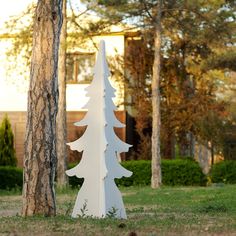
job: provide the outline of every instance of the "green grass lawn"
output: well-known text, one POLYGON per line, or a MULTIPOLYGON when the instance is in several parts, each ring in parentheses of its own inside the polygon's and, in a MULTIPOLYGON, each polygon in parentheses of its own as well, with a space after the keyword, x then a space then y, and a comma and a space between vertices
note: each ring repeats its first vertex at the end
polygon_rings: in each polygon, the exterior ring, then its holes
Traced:
POLYGON ((236 185, 219 185, 221 186, 203 187, 163 187, 157 190, 153 190, 148 187, 136 187, 122 188, 123 197, 127 212, 128 220, 118 220, 110 218, 102 219, 81 218, 73 219, 70 216, 75 200, 77 194, 77 190, 67 190, 59 191, 57 195, 57 217, 46 218, 38 216, 34 217, 23 218, 20 216, 21 202, 21 197, 19 192, 0 192, 0 235, 112 235, 151 235, 149 236, 159 235, 236 235, 236 185))

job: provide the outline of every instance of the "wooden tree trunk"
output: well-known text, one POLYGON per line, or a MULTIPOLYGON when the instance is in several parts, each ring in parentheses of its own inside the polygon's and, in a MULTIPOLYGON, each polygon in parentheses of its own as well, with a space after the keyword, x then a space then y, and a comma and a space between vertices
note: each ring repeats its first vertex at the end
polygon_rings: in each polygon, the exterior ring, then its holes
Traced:
POLYGON ((58 103, 57 124, 57 156, 58 160, 57 167, 57 185, 60 187, 66 186, 68 182, 68 178, 65 173, 65 172, 67 168, 67 148, 66 143, 67 139, 67 135, 66 108, 66 42, 67 32, 66 9, 66 0, 63 0, 63 23, 61 31, 60 40, 59 56, 58 69, 58 77, 59 99, 58 103))
POLYGON ((165 130, 166 134, 167 132, 164 142, 164 148, 162 156, 164 156, 165 159, 175 159, 175 135, 172 133, 168 131, 170 130, 165 130))
POLYGON ((30 80, 30 85, 28 95, 28 108, 27 123, 25 141, 24 170, 23 199, 23 203, 22 216, 28 216, 38 214, 42 214, 46 216, 52 216, 56 214, 54 183, 55 171, 57 163, 56 150, 56 119, 58 100, 58 84, 57 79, 58 57, 59 39, 62 22, 62 0, 39 0, 37 6, 34 20, 33 47, 31 63, 30 80))
POLYGON ((161 124, 160 113, 160 93, 159 89, 160 79, 160 72, 161 66, 160 68, 161 58, 161 0, 159 0, 157 5, 156 12, 154 12, 155 18, 155 40, 154 44, 155 48, 154 57, 153 69, 152 88, 152 113, 153 111, 152 119, 153 117, 152 126, 152 168, 151 187, 153 188, 159 188, 162 182, 161 165, 160 142, 160 128, 161 124))

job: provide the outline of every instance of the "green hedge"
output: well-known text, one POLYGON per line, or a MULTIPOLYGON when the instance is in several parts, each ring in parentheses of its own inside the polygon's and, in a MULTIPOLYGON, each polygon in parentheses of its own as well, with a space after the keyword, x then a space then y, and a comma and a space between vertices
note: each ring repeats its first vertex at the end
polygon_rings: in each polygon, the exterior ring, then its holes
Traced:
POLYGON ((23 177, 23 170, 19 168, 8 166, 0 166, 0 189, 7 189, 18 188, 22 189, 23 177))
MULTIPOLYGON (((169 185, 173 186, 178 185, 189 186, 194 185, 198 186, 202 186, 206 185, 207 180, 205 175, 202 173, 201 169, 197 163, 193 161, 189 160, 162 160, 162 181, 164 185, 169 185)), ((119 185, 124 186, 150 185, 151 175, 151 162, 149 161, 139 160, 141 161, 130 161, 122 162, 122 165, 127 169, 133 172, 132 176, 128 178, 116 179, 116 183, 119 185)), ((22 188, 23 177, 23 173, 22 169, 6 166, 0 166, 0 189, 11 189, 17 187, 22 188)), ((83 179, 79 179, 76 177, 69 177, 69 184, 73 187, 81 186, 83 182, 83 179)), ((75 165, 70 163, 69 168, 71 168, 75 165)), ((235 169, 236 171, 236 164, 235 169)))
POLYGON ((222 183, 235 184, 236 182, 236 161, 225 161, 221 162, 214 164, 211 170, 211 174, 210 172, 212 182, 215 183, 222 183))
POLYGON ((179 159, 175 160, 164 160, 162 164, 163 180, 163 184, 165 185, 169 185, 173 186, 175 185, 194 186, 206 186, 207 180, 207 178, 203 173, 201 168, 197 162, 193 160, 184 160, 179 159))
POLYGON ((150 184, 151 176, 151 166, 150 161, 140 160, 138 161, 131 161, 121 162, 122 166, 128 170, 133 172, 132 176, 127 178, 124 177, 120 179, 116 179, 116 183, 119 185, 126 186, 145 185, 149 185, 150 184))
MULTIPOLYGON (((184 160, 179 159, 175 160, 162 160, 162 183, 165 185, 177 186, 175 185, 184 186, 205 186, 207 181, 206 176, 202 172, 201 168, 199 166, 195 161, 189 160, 184 160)), ((127 178, 116 179, 116 183, 119 185, 124 186, 147 185, 150 185, 151 175, 151 161, 138 160, 140 161, 130 161, 122 162, 122 165, 127 169, 133 172, 133 174, 131 177, 127 178)), ((78 179, 75 177, 69 177, 69 184, 73 187, 81 186, 83 179, 78 179)), ((71 164, 69 168, 71 168, 75 165, 71 164)))
MULTIPOLYGON (((162 168, 162 182, 164 185, 177 186, 177 185, 190 186, 198 185, 202 186, 206 185, 207 180, 205 175, 203 174, 201 169, 197 163, 193 161, 189 160, 182 160, 176 159, 178 160, 162 160, 161 166, 162 168)), ((128 162, 123 162, 122 165, 133 172, 133 175, 129 178, 124 178, 116 180, 117 184, 125 186, 138 185, 150 185, 151 175, 151 161, 130 161, 128 162)))
MULTIPOLYGON (((77 188, 78 186, 82 186, 84 179, 82 178, 78 178, 75 176, 71 177, 69 177, 69 185, 73 188, 77 188)), ((76 165, 70 164, 69 165, 68 169, 69 169, 75 166, 76 165)))

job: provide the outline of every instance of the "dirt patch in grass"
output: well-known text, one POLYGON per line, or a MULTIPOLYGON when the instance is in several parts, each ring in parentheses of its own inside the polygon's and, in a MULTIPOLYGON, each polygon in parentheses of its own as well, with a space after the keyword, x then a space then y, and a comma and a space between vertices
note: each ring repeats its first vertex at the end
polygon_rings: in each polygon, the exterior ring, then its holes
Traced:
POLYGON ((7 217, 19 215, 21 211, 21 196, 0 196, 0 217, 7 217))

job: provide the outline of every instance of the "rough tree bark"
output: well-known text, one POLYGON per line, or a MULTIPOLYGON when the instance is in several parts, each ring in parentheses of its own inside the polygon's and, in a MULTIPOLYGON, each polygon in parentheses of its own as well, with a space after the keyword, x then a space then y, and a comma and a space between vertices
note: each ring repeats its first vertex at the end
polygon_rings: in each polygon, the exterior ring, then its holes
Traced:
POLYGON ((28 216, 38 214, 42 214, 46 216, 52 216, 56 214, 54 183, 55 171, 57 163, 56 150, 56 118, 58 102, 58 83, 57 79, 58 59, 58 54, 60 31, 62 23, 62 0, 38 0, 34 21, 33 40, 33 46, 31 62, 30 79, 30 85, 28 95, 28 106, 27 123, 25 141, 24 170, 23 201, 22 216, 28 216))
POLYGON ((58 82, 59 94, 58 107, 56 133, 57 131, 57 156, 58 160, 57 167, 57 186, 61 187, 66 186, 68 182, 68 178, 65 173, 67 166, 67 148, 66 143, 67 139, 66 114, 66 42, 67 32, 66 9, 66 0, 63 0, 63 10, 62 8, 63 16, 63 23, 61 31, 60 40, 59 56, 58 69, 58 82))
POLYGON ((161 126, 160 117, 160 95, 159 86, 160 82, 161 58, 161 12, 162 2, 163 1, 159 0, 156 8, 154 14, 155 38, 154 47, 155 45, 154 58, 153 68, 152 87, 152 113, 153 111, 152 118, 152 167, 151 188, 159 188, 162 182, 161 165, 160 142, 160 124, 161 126))

